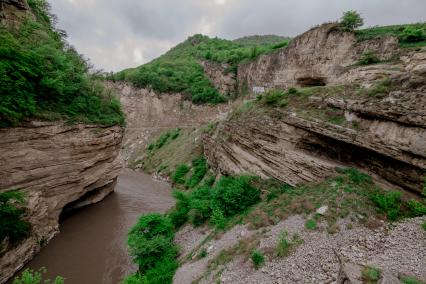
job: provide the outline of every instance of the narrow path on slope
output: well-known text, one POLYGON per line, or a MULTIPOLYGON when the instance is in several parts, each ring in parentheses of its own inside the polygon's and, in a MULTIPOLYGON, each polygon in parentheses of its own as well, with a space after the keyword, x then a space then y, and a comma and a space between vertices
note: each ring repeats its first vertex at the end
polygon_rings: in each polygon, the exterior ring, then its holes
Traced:
POLYGON ((79 210, 63 221, 60 228, 60 234, 51 241, 25 268, 38 269, 45 266, 48 270, 48 277, 59 275, 65 277, 65 284, 117 284, 128 273, 136 269, 133 265, 127 252, 126 243, 127 232, 136 222, 140 214, 151 212, 164 212, 175 204, 170 192, 171 188, 167 183, 155 181, 148 175, 140 172, 124 169, 119 178, 115 192, 100 203, 79 210))

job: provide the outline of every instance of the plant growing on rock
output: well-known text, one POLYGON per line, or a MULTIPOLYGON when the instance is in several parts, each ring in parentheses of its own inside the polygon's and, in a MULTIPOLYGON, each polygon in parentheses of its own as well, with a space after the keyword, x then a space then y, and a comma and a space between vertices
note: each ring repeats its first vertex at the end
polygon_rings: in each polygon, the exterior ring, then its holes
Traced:
POLYGON ((265 258, 262 252, 261 252, 257 250, 253 250, 251 254, 251 259, 256 269, 260 268, 264 264, 265 260, 265 258))
POLYGON ((363 53, 359 61, 358 60, 358 65, 369 65, 379 63, 380 61, 379 57, 377 56, 375 52, 370 50, 363 53))
MULTIPOLYGON (((25 208, 22 207, 25 202, 24 193, 17 191, 9 191, 7 192, 0 193, 0 243, 7 238, 11 244, 15 244, 27 236, 29 232, 30 228, 30 224, 25 220, 24 221, 25 208)), ((0 252, 2 250, 0 246, 0 252)))
POLYGON ((357 28, 361 27, 364 24, 363 19, 358 12, 354 11, 355 10, 345 11, 344 13, 339 24, 339 25, 343 30, 348 31, 353 31, 357 28))
POLYGON ((377 283, 380 279, 381 275, 381 271, 380 269, 376 267, 366 266, 362 271, 362 276, 364 283, 370 284, 374 284, 377 283))
POLYGON ((406 27, 405 27, 402 33, 399 38, 401 42, 412 43, 421 42, 426 40, 426 32, 424 28, 419 27, 417 28, 412 26, 408 26, 406 27))

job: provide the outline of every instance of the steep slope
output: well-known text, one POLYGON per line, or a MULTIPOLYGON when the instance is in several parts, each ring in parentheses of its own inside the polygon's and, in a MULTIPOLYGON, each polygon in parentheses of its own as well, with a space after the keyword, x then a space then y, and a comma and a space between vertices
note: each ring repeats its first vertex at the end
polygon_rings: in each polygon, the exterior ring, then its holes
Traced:
POLYGON ((27 262, 59 232, 59 220, 62 212, 98 202, 114 190, 116 180, 122 164, 118 158, 123 134, 124 115, 116 98, 98 82, 92 79, 88 72, 88 65, 78 53, 65 42, 62 32, 55 29, 50 16, 48 3, 43 0, 1 0, 0 5, 0 138, 0 283, 4 282, 27 262))
POLYGON ((215 38, 211 38, 199 34, 190 37, 185 41, 173 48, 165 54, 149 63, 136 68, 125 70, 113 75, 111 79, 128 81, 140 88, 150 88, 159 93, 183 93, 193 102, 198 104, 205 103, 221 103, 231 96, 235 96, 236 92, 235 88, 220 88, 217 82, 217 76, 205 69, 210 67, 216 65, 216 70, 219 69, 222 77, 226 78, 230 85, 234 85, 237 65, 242 62, 246 62, 255 58, 259 55, 281 47, 286 45, 289 41, 284 39, 278 47, 273 41, 263 40, 252 40, 232 41, 215 38))
POLYGON ((273 88, 306 87, 300 90, 292 89, 286 92, 272 91, 258 97, 259 101, 251 102, 223 123, 213 136, 206 138, 205 153, 211 165, 222 173, 237 174, 249 172, 265 177, 272 177, 293 185, 320 180, 333 174, 335 166, 348 165, 363 168, 401 187, 420 193, 426 164, 426 103, 424 93, 426 89, 426 50, 412 51, 399 49, 397 39, 390 37, 357 42, 354 34, 335 31, 332 25, 327 24, 311 30, 293 40, 288 48, 269 55, 264 55, 254 62, 241 66, 239 70, 240 88, 273 88), (378 57, 385 60, 400 58, 391 62, 367 66, 354 66, 366 50, 374 50, 378 57), (319 85, 324 87, 307 87, 311 85, 319 85))

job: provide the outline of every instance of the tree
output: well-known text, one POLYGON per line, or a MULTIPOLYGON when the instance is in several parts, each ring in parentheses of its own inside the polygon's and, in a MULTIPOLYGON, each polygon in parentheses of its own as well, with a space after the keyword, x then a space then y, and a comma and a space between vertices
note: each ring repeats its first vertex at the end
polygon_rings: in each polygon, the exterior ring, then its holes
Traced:
POLYGON ((359 27, 360 27, 364 24, 363 19, 358 12, 354 11, 355 10, 345 11, 341 19, 340 25, 343 29, 348 31, 352 31, 359 27))

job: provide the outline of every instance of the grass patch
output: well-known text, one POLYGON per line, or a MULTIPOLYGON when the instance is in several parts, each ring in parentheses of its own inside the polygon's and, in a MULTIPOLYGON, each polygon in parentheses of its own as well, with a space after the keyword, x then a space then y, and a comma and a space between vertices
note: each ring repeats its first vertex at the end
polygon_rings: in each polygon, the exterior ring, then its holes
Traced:
POLYGON ((265 257, 262 252, 258 251, 259 250, 253 250, 251 254, 251 259, 253 263, 255 268, 258 269, 262 266, 264 265, 265 261, 265 257))
POLYGON ((285 231, 280 234, 276 248, 275 252, 275 256, 278 257, 285 257, 289 255, 296 247, 303 243, 303 241, 297 234, 293 235, 293 237, 290 241, 288 238, 288 233, 285 231))
POLYGON ((375 267, 367 266, 362 271, 362 278, 365 284, 376 284, 380 279, 381 275, 381 271, 380 269, 375 267))
POLYGON ((172 181, 175 183, 179 184, 183 184, 185 183, 185 179, 184 178, 189 171, 190 171, 190 167, 184 164, 183 165, 179 165, 176 169, 176 170, 172 177, 172 181))
POLYGON ((164 146, 171 141, 172 141, 179 137, 181 130, 180 128, 176 128, 176 129, 171 130, 161 134, 157 139, 157 140, 152 143, 148 145, 148 151, 152 151, 157 149, 161 149, 164 146))
POLYGON ((308 219, 305 224, 305 228, 309 230, 315 230, 317 227, 317 222, 313 219, 308 219))
POLYGON ((426 45, 426 23, 417 23, 415 24, 396 25, 386 26, 381 26, 373 27, 365 29, 357 30, 356 34, 358 41, 369 40, 389 35, 397 37, 399 41, 400 47, 420 47, 426 45))
POLYGON ((426 283, 414 277, 403 277, 401 280, 402 283, 405 284, 423 284, 426 283))

